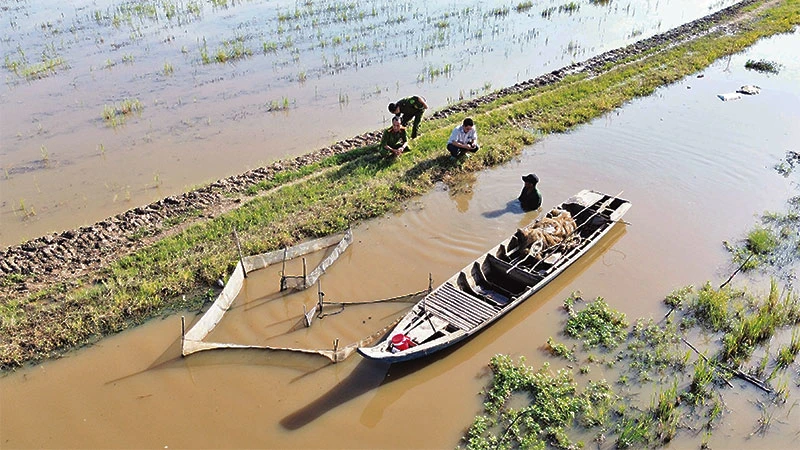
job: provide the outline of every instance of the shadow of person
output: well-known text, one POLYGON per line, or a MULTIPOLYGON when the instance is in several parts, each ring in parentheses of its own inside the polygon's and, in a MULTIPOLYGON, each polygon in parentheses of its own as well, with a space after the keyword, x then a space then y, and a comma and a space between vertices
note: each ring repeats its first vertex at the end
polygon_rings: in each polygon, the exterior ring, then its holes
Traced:
POLYGON ((495 218, 499 217, 508 213, 518 214, 526 212, 521 208, 519 201, 516 198, 507 202, 504 208, 491 211, 487 211, 481 214, 487 218, 495 218))

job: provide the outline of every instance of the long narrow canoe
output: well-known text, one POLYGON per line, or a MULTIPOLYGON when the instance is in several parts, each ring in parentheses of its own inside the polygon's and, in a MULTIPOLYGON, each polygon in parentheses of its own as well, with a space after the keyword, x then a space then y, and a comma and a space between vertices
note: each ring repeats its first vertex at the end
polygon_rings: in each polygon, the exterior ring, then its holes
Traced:
POLYGON ((589 190, 583 190, 502 242, 478 258, 428 294, 410 310, 388 334, 374 346, 357 348, 364 358, 394 363, 423 357, 443 349, 479 332, 543 288, 602 239, 630 208, 630 202, 621 198, 589 190))

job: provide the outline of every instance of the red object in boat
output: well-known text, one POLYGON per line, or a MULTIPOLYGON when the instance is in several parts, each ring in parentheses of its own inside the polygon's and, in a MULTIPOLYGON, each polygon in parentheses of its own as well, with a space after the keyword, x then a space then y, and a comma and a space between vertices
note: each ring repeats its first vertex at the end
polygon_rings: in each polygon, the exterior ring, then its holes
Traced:
POLYGON ((395 334, 391 340, 393 349, 396 351, 402 351, 407 349, 414 345, 410 338, 403 334, 395 334))

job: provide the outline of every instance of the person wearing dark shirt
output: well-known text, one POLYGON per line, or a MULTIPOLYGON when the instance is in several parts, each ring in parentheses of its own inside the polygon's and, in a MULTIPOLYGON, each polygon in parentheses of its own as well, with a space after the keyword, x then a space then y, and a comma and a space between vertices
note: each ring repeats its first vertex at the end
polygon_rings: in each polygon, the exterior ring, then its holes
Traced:
POLYGON ((384 130, 380 144, 380 148, 389 152, 389 155, 400 157, 408 148, 406 129, 401 125, 401 121, 399 117, 395 116, 392 119, 392 126, 384 130))
POLYGON ((417 137, 418 133, 418 127, 424 112, 428 106, 424 98, 420 96, 412 96, 401 99, 395 103, 389 103, 388 108, 389 112, 397 116, 400 116, 402 126, 405 127, 413 118, 413 124, 411 136, 412 139, 417 137))
POLYGON ((531 211, 540 208, 542 204, 542 197, 537 187, 539 180, 538 176, 534 174, 529 174, 521 178, 524 182, 524 186, 520 195, 518 198, 524 211, 531 211))

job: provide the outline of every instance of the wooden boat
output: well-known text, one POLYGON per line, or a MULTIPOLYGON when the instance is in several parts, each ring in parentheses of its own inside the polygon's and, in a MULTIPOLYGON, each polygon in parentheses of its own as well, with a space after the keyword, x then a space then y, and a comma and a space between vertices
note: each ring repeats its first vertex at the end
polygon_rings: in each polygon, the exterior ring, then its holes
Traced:
POLYGON ((388 334, 374 346, 357 348, 364 358, 394 363, 419 358, 443 349, 479 332, 540 290, 602 239, 630 208, 630 202, 619 197, 588 190, 584 190, 554 208, 544 217, 536 220, 478 258, 428 294, 412 308, 388 334))

